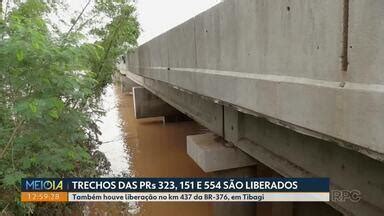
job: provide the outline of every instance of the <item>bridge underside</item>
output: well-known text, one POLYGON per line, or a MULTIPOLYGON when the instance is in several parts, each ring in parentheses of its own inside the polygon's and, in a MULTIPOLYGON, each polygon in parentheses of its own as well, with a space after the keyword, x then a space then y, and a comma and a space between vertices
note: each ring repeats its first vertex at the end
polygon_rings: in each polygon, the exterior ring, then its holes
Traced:
POLYGON ((383 190, 384 186, 384 164, 378 161, 352 150, 344 148, 334 143, 300 133, 273 123, 262 117, 258 117, 238 111, 233 107, 220 103, 209 98, 180 89, 163 82, 147 78, 125 71, 123 75, 144 87, 172 106, 206 127, 216 134, 221 136, 258 161, 286 177, 330 177, 331 183, 331 189, 344 190, 351 190, 356 189, 360 191, 363 199, 359 202, 331 202, 330 205, 342 213, 360 215, 381 215, 384 210, 383 190))

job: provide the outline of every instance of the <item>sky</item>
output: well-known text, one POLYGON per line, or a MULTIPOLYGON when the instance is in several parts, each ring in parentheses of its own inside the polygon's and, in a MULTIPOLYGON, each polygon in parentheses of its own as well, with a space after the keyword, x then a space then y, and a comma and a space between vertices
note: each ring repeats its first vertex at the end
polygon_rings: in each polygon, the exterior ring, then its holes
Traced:
POLYGON ((138 20, 141 26, 142 33, 138 40, 139 45, 144 43, 174 27, 182 23, 213 6, 220 2, 222 0, 136 0, 137 6, 137 10, 138 20))
MULTIPOLYGON (((139 45, 140 45, 165 32, 195 16, 222 1, 223 0, 131 0, 136 2, 138 20, 141 27, 141 34, 138 40, 139 45)), ((69 7, 62 11, 67 11, 59 16, 61 17, 50 16, 51 19, 57 23, 60 18, 64 19, 68 19, 72 17, 76 17, 87 2, 89 0, 63 0, 69 7)), ((69 27, 63 26, 63 32, 69 27)), ((6 1, 3 1, 4 7, 6 1)))

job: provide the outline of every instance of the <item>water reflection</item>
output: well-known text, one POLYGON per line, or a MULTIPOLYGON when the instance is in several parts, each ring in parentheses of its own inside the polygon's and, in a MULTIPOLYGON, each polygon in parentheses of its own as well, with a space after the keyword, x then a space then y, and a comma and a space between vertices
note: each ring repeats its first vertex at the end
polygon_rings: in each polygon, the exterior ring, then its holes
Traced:
MULTIPOLYGON (((106 113, 100 120, 98 124, 101 132, 100 141, 103 143, 99 146, 99 150, 104 153, 111 165, 111 170, 105 177, 134 177, 133 173, 131 169, 131 155, 125 143, 125 139, 126 135, 123 130, 124 124, 119 114, 119 105, 117 96, 115 93, 115 87, 111 85, 106 88, 106 90, 101 99, 102 106, 106 113)), ((125 203, 90 203, 86 205, 83 210, 83 215, 136 215, 141 211, 137 202, 127 202, 125 203)))
POLYGON ((130 166, 131 162, 130 155, 124 144, 124 132, 122 129, 122 125, 123 123, 119 115, 118 104, 118 100, 116 96, 114 86, 107 86, 106 91, 102 97, 102 108, 106 111, 106 115, 101 118, 99 124, 100 130, 102 133, 100 139, 102 143, 99 148, 100 151, 104 153, 111 164, 111 171, 107 176, 132 176, 132 171, 131 173, 130 166))

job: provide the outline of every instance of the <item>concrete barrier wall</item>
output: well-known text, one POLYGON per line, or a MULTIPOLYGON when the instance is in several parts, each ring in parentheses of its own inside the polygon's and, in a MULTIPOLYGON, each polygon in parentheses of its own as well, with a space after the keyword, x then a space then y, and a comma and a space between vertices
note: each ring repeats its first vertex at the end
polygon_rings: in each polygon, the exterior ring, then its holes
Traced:
POLYGON ((139 48, 139 53, 143 54, 140 59, 142 66, 149 67, 193 68, 210 69, 261 74, 276 74, 288 76, 296 76, 327 80, 335 80, 340 79, 340 59, 342 43, 342 1, 324 0, 326 1, 306 0, 285 1, 249 0, 227 0, 220 4, 162 35, 150 41, 139 48))
POLYGON ((347 72, 342 71, 342 56, 345 52, 344 47, 347 37, 343 32, 345 26, 345 1, 321 0, 278 0, 274 1, 262 0, 227 0, 220 4, 139 47, 135 53, 130 54, 128 59, 129 71, 139 75, 168 83, 193 92, 229 103, 243 109, 287 123, 293 127, 313 131, 323 136, 352 145, 354 149, 379 159, 384 152, 384 132, 384 76, 380 69, 380 62, 384 60, 381 40, 384 32, 380 19, 383 13, 384 2, 379 0, 350 0, 349 8, 348 57, 349 66, 347 72))
MULTIPOLYGON (((384 7, 384 2, 379 0, 351 0, 350 7, 349 26, 349 56, 350 62, 348 74, 348 79, 352 82, 376 84, 384 85, 384 75, 382 67, 384 62, 384 27, 383 23, 384 7)), ((377 88, 383 88, 383 86, 377 86, 377 88)))
POLYGON ((338 74, 341 50, 342 1, 324 0, 326 1, 305 0, 283 1, 253 0, 228 0, 195 18, 196 28, 197 58, 197 68, 214 69, 237 72, 244 72, 256 74, 276 74, 288 76, 296 76, 327 80, 334 80, 339 78, 338 74))

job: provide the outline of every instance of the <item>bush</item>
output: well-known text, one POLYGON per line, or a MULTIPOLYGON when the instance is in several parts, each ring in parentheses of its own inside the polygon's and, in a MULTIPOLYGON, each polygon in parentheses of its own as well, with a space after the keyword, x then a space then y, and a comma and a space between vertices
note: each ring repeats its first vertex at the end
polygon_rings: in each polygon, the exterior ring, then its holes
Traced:
MULTIPOLYGON (((134 7, 128 2, 119 0, 113 1, 94 1, 94 7, 89 14, 82 13, 72 21, 70 31, 61 33, 49 20, 47 14, 59 8, 57 4, 39 0, 28 0, 22 3, 18 1, 12 2, 14 7, 0 17, 0 161, 0 211, 16 214, 32 213, 47 208, 47 204, 25 204, 20 202, 20 180, 24 177, 91 177, 100 175, 108 169, 108 163, 102 153, 97 151, 99 131, 95 123, 97 117, 103 114, 98 102, 103 89, 111 82, 111 76, 116 70, 117 57, 130 47, 135 46, 139 34, 137 21, 134 15, 134 7), (84 36, 95 35, 97 39, 94 43, 83 42, 84 36), (110 20, 104 25, 96 24, 97 17, 110 20), (84 33, 83 29, 90 29, 89 34, 84 33)), ((48 204, 61 213, 66 205, 48 204)))

